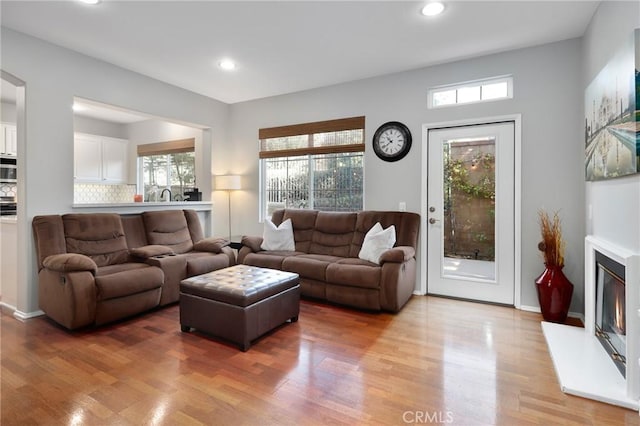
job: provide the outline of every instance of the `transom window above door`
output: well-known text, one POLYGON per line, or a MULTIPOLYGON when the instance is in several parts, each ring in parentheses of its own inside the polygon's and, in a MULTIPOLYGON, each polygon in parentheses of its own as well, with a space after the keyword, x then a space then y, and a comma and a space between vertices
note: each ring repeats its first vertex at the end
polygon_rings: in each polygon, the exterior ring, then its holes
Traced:
POLYGON ((485 79, 431 88, 428 92, 428 108, 437 108, 457 105, 492 101, 513 98, 513 77, 508 76, 485 79))

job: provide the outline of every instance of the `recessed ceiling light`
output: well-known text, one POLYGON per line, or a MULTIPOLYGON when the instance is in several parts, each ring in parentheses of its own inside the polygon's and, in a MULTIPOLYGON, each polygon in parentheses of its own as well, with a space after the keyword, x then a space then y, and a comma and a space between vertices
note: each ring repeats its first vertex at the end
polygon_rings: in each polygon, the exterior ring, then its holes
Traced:
POLYGON ((445 8, 443 3, 439 2, 429 2, 422 10, 422 14, 426 16, 434 16, 439 14, 443 12, 444 8, 445 8))
POLYGON ((86 110, 87 108, 83 105, 76 103, 75 102, 72 106, 72 108, 74 112, 78 112, 86 110))
POLYGON ((78 0, 81 2, 86 4, 95 5, 101 2, 101 0, 78 0))
POLYGON ((236 64, 232 60, 226 59, 219 62, 219 67, 223 69, 224 70, 229 70, 227 71, 233 70, 236 68, 236 64))

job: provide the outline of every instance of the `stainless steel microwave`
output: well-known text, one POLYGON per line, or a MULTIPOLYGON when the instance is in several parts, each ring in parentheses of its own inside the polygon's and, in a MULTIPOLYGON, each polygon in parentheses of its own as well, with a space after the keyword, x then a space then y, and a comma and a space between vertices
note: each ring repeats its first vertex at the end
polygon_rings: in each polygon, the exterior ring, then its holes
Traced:
POLYGON ((17 174, 16 157, 6 157, 2 156, 4 157, 0 157, 0 182, 11 183, 15 183, 17 179, 17 174))

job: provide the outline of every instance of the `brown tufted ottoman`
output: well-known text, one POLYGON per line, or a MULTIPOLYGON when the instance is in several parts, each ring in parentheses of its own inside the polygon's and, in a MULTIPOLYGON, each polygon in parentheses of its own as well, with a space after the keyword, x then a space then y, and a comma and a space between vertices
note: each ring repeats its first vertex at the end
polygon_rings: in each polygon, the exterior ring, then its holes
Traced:
POLYGON ((249 349, 251 341, 291 319, 291 323, 297 321, 299 313, 300 287, 298 274, 244 265, 236 265, 231 267, 182 280, 180 286, 180 315, 181 331, 186 332, 192 327, 204 332, 237 343, 244 352, 249 349))

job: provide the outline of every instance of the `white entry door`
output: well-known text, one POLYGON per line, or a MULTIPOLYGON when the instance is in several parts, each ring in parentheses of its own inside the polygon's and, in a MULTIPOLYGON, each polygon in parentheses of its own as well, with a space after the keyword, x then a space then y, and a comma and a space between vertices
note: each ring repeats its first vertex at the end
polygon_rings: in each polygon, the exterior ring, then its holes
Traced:
POLYGON ((428 130, 428 151, 427 282, 428 293, 438 295, 513 305, 515 284, 514 275, 515 263, 514 212, 514 122, 507 122, 428 130))

